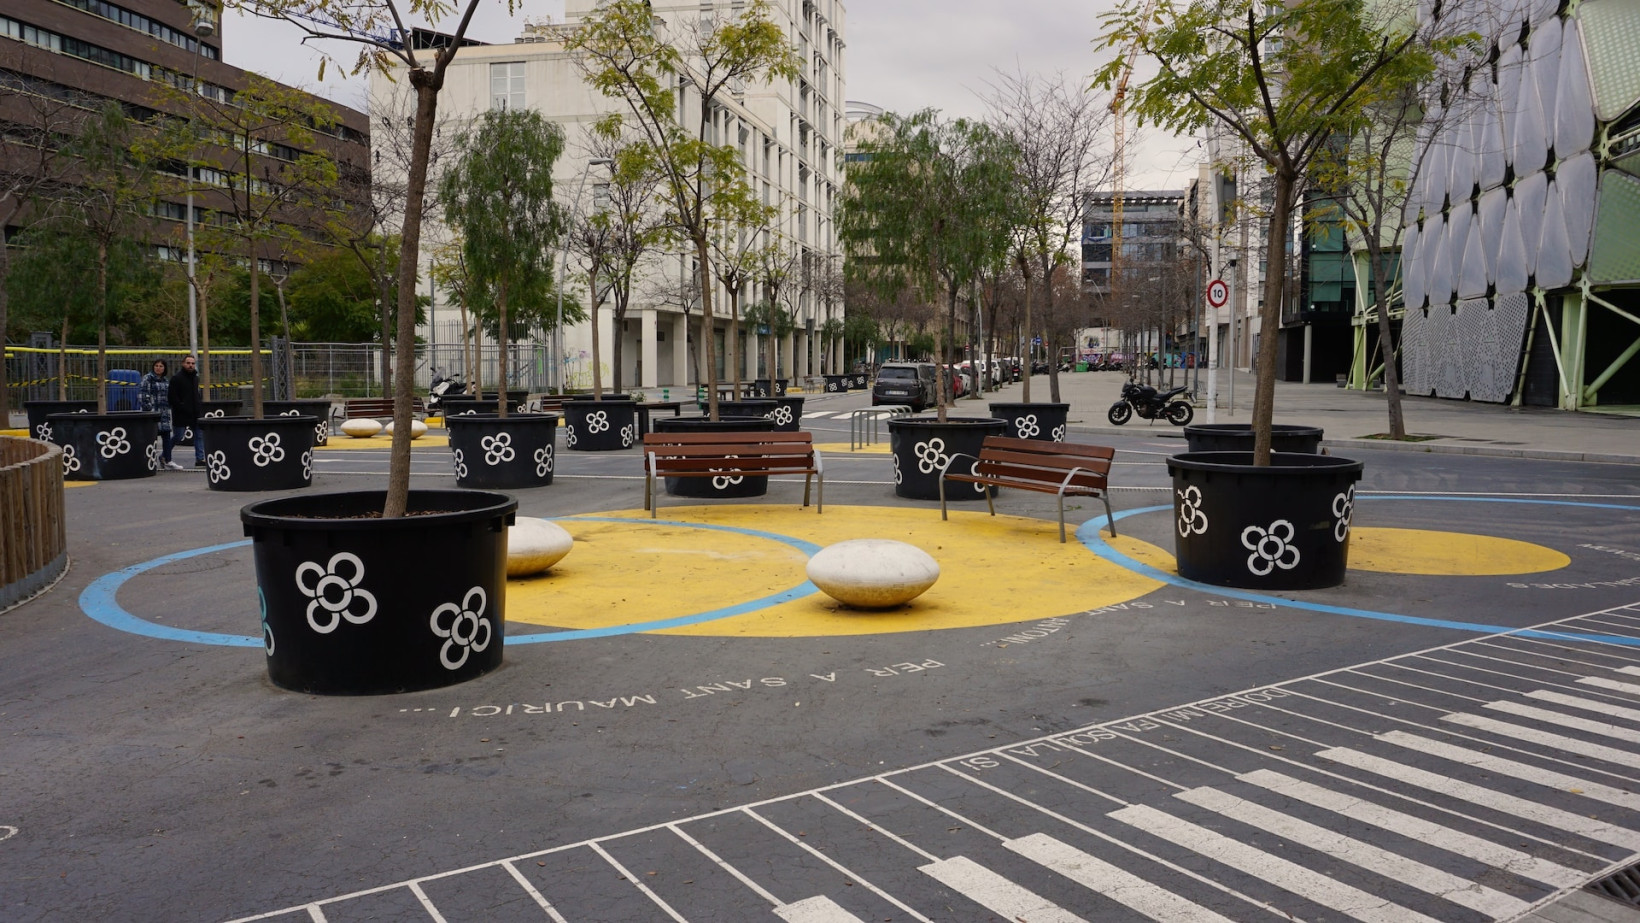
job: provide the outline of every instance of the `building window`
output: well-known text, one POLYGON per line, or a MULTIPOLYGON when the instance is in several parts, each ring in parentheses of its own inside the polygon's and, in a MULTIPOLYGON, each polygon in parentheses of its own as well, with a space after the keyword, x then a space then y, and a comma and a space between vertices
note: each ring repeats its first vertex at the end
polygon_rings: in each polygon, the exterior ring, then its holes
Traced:
POLYGON ((491 109, 503 109, 520 110, 525 108, 525 62, 503 62, 490 64, 491 109))

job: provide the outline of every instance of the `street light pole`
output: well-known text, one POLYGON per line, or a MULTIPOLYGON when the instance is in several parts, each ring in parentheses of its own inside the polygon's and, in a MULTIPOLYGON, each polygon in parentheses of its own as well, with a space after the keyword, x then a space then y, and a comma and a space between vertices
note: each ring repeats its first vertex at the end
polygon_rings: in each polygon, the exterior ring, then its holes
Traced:
MULTIPOLYGON (((567 262, 573 230, 572 226, 566 232, 561 254, 560 269, 557 282, 556 313, 553 334, 553 359, 555 370, 556 390, 559 395, 565 394, 565 369, 563 327, 563 294, 567 273, 567 262)), ((571 210, 571 225, 577 214, 580 196, 584 191, 587 170, 582 170, 571 210)), ((586 167, 612 165, 612 160, 607 158, 591 158, 586 167)))

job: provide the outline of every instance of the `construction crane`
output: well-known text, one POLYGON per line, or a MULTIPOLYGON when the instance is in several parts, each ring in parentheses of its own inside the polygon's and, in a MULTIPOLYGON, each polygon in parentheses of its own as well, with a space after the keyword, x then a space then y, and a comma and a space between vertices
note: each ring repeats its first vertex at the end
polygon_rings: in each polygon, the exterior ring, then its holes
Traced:
POLYGON ((1111 255, 1110 288, 1114 295, 1120 272, 1124 205, 1123 201, 1125 178, 1126 143, 1125 120, 1125 99, 1135 60, 1148 30, 1157 0, 1147 0, 1139 17, 1137 30, 1122 53, 1122 63, 1109 106, 1114 122, 1113 150, 1111 255))

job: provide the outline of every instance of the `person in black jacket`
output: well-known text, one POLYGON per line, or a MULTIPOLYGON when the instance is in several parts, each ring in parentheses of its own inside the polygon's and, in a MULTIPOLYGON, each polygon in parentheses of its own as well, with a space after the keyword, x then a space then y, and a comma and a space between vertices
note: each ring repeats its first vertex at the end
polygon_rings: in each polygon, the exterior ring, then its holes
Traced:
POLYGON ((197 425, 203 410, 195 356, 184 357, 180 370, 170 380, 169 397, 173 424, 179 431, 184 428, 192 428, 194 432, 193 447, 195 458, 194 467, 205 467, 203 442, 197 425))

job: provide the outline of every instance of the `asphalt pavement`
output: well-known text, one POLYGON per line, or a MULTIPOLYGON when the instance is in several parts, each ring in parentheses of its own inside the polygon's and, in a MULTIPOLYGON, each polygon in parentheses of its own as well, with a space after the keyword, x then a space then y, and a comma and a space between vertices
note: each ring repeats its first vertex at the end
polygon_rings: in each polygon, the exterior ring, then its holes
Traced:
MULTIPOLYGON (((413 694, 337 699, 293 694, 268 683, 257 633, 255 576, 236 513, 259 496, 212 491, 195 470, 68 488, 71 571, 50 591, 0 615, 0 920, 42 920, 1026 920, 1632 920, 1634 911, 1583 889, 1640 857, 1640 420, 1408 399, 1408 429, 1437 438, 1398 446, 1367 438, 1388 429, 1382 394, 1278 383, 1278 422, 1322 425, 1329 451, 1364 461, 1346 585, 1306 593, 1256 594, 1194 586, 1169 572, 1173 525, 1166 456, 1184 448, 1176 427, 1104 419, 1121 375, 1064 374, 1072 439, 1115 446, 1113 540, 1097 502, 1070 511, 1077 538, 1059 545, 1052 496, 1004 492, 994 520, 972 502, 942 523, 936 504, 898 499, 882 445, 849 451, 849 414, 869 403, 864 392, 810 398, 804 423, 826 451, 826 512, 800 508, 802 483, 776 479, 763 499, 706 503, 671 500, 646 518, 638 452, 562 453, 552 486, 517 492, 521 515, 554 518, 576 537, 576 549, 552 575, 509 587, 504 667, 462 686, 413 694), (793 544, 871 536, 916 543, 941 563, 941 583, 903 613, 843 611, 814 595, 752 606, 804 578, 793 544), (645 629, 663 615, 721 612, 686 628, 645 629)), ((385 452, 341 448, 317 453, 314 491, 380 483, 385 452)), ((453 487, 449 449, 417 446, 414 485, 453 487)), ((1216 422, 1247 420, 1252 380, 1242 377, 1216 422)), ((406 560, 400 580, 439 566, 440 547, 406 560)), ((988 398, 1018 400, 1019 383, 988 398)))

